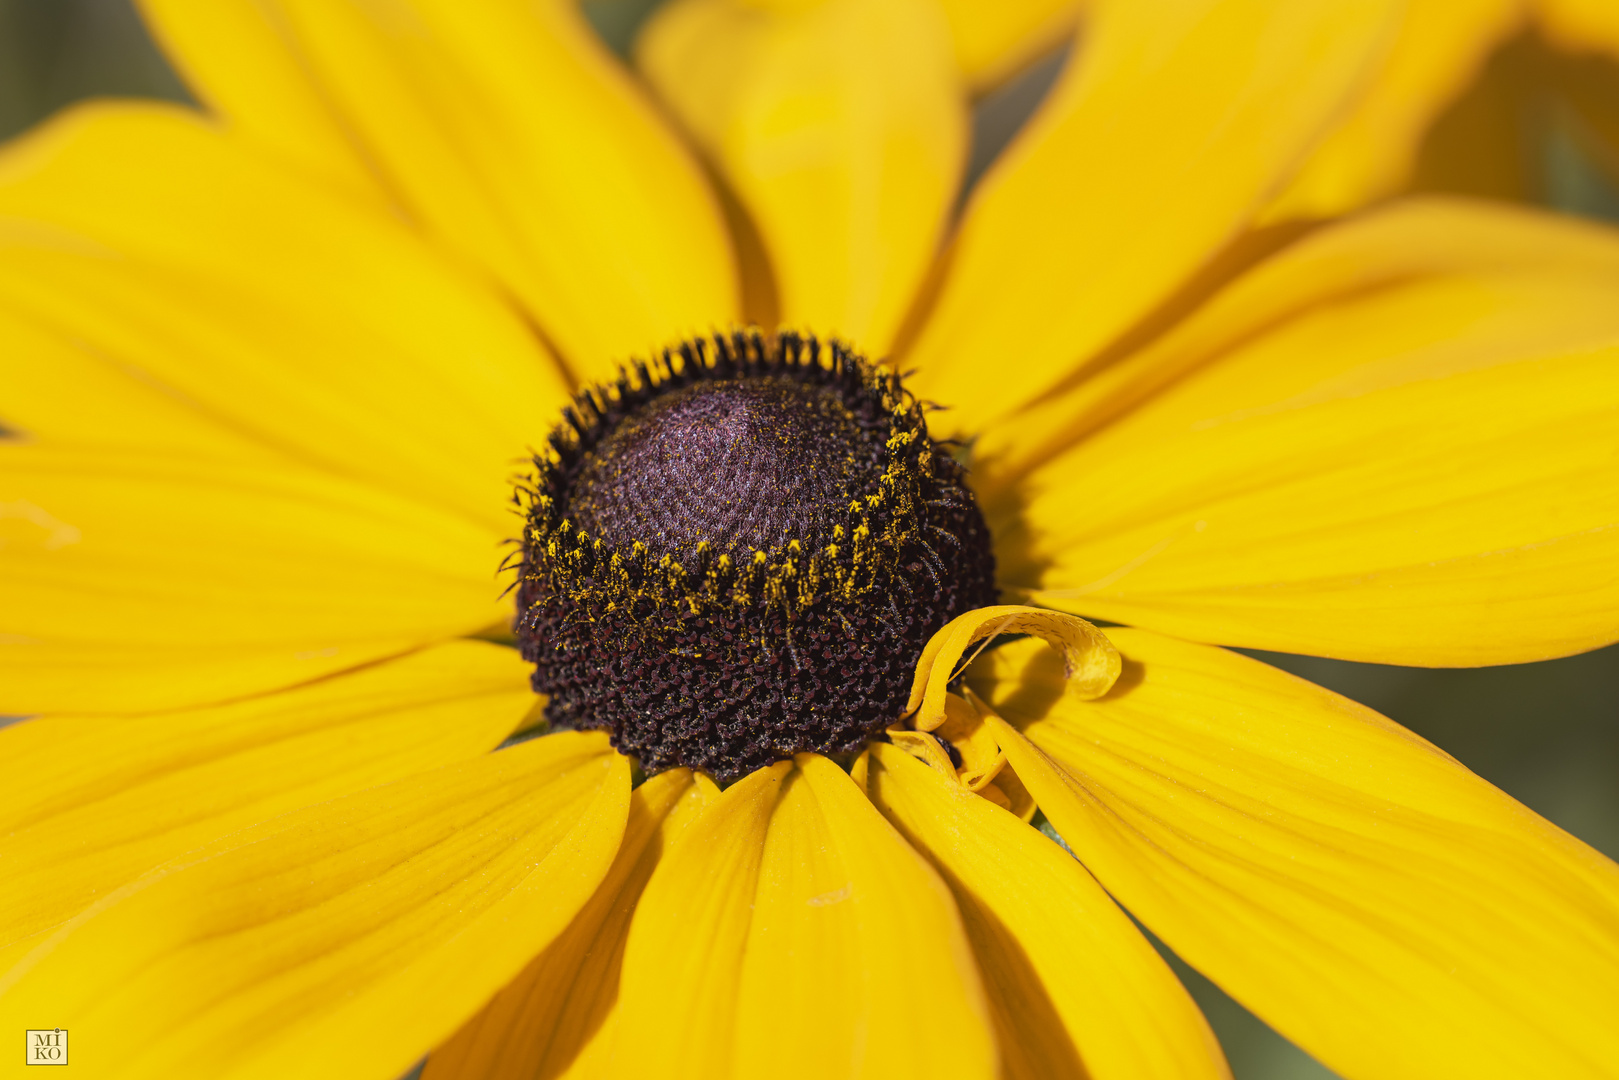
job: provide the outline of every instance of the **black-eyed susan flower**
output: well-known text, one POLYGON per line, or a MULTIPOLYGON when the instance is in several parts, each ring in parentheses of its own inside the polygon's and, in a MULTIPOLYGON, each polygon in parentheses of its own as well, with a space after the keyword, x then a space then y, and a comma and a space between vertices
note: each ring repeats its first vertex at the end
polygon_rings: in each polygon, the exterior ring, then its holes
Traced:
MULTIPOLYGON (((1052 97, 955 217, 967 128, 962 79, 992 12, 902 0, 746 4, 680 0, 647 29, 639 64, 700 158, 561 2, 150 0, 148 14, 210 113, 112 103, 76 110, 0 157, 0 327, 7 440, 0 448, 0 710, 37 717, 0 731, 0 1027, 67 1031, 72 1067, 93 1076, 396 1076, 426 1053, 431 1077, 673 1076, 1220 1077, 1226 1069, 1207 1025, 1133 919, 1345 1077, 1605 1075, 1619 1062, 1619 869, 1389 721, 1222 645, 1434 666, 1565 656, 1619 639, 1619 239, 1597 227, 1465 203, 1411 202, 1309 232, 1255 226, 1369 70, 1398 13, 1382 0, 1293 5, 1227 0, 1101 5, 1052 97), (1028 824, 1038 806, 1069 849, 1028 824)), ((1004 56, 1047 32, 1040 5, 1012 5, 1004 56)))

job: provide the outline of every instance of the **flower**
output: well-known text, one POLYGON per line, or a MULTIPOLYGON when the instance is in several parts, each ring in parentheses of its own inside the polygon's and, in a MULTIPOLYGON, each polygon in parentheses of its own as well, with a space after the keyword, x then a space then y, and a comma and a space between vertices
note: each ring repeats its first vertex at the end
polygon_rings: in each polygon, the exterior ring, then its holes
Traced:
MULTIPOLYGON (((639 64, 706 157, 700 162, 564 5, 434 0, 151 0, 146 11, 212 114, 116 103, 77 109, 0 158, 0 365, 5 365, 3 711, 41 716, 4 729, 0 1013, 11 1026, 67 1029, 72 1064, 98 1075, 395 1076, 429 1049, 431 1075, 1221 1076, 1225 1063, 1191 1000, 1125 913, 1344 1076, 1601 1075, 1619 1055, 1607 1005, 1619 990, 1619 869, 1389 721, 1222 645, 1436 666, 1516 662, 1579 652, 1617 639, 1619 239, 1593 226, 1469 202, 1411 201, 1316 230, 1259 228, 1265 206, 1355 90, 1397 12, 1384 0, 1298 5, 1202 0, 1099 6, 1075 64, 951 226, 968 129, 949 20, 921 0, 748 5, 682 0, 646 31, 639 64), (684 361, 648 349, 747 319, 800 325, 917 369, 904 385, 951 408, 883 441, 969 439, 971 490, 993 536, 1001 604, 950 613, 919 656, 892 657, 904 704, 848 771, 816 752, 769 764, 726 787, 681 766, 635 784, 601 731, 557 731, 488 752, 538 719, 494 574, 515 459, 575 403, 555 461, 604 414, 684 361), (632 355, 650 365, 614 395, 573 396, 632 355), (1038 804, 1075 857, 1026 823, 1038 804)), ((533 581, 561 528, 541 513, 525 534, 533 581)))

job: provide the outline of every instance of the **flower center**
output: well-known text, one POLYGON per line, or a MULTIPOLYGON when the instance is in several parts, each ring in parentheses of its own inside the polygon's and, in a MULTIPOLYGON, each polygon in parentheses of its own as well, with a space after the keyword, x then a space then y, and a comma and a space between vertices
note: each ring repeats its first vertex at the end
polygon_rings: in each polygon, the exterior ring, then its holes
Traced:
POLYGON ((570 508, 580 529, 613 545, 642 541, 659 553, 686 554, 705 540, 731 551, 765 551, 828 533, 852 495, 879 479, 884 469, 886 416, 863 429, 835 389, 807 384, 779 374, 699 382, 651 402, 640 413, 621 420, 583 465, 571 491, 570 508))
POLYGON ((922 408, 892 376, 839 346, 791 334, 741 333, 683 344, 580 396, 552 436, 522 497, 527 514, 519 586, 518 638, 553 727, 607 728, 620 751, 637 755, 649 773, 684 764, 727 781, 799 751, 850 753, 900 717, 922 649, 931 635, 957 614, 995 602, 989 535, 957 462, 928 436, 922 408))

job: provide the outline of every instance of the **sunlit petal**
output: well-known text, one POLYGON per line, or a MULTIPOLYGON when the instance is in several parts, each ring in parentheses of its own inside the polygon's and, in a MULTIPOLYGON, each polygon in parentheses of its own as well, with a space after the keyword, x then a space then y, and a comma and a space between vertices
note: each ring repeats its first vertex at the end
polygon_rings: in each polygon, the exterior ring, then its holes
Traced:
POLYGON ((524 665, 513 649, 461 640, 282 693, 211 708, 139 716, 42 718, 0 729, 0 875, 8 884, 0 895, 0 956, 14 959, 41 935, 145 872, 214 839, 283 813, 488 752, 519 724, 535 702, 524 665))
POLYGON ((228 443, 246 440, 281 458, 313 465, 449 509, 482 523, 496 539, 511 534, 508 475, 527 446, 541 442, 568 394, 560 372, 523 321, 477 279, 438 254, 384 209, 334 195, 182 110, 148 105, 96 105, 75 110, 0 153, 0 308, 30 336, 9 341, 0 373, 23 388, 0 403, 0 422, 54 441, 145 447, 159 445, 240 457, 228 443), (88 430, 90 414, 74 415, 82 389, 96 411, 126 413, 101 433, 88 430), (176 418, 187 436, 129 433, 176 418))
POLYGON ((1174 0, 1174 2, 1101 4, 1088 24, 1085 42, 1039 113, 981 184, 966 213, 936 306, 904 363, 919 365, 919 392, 952 406, 937 422, 967 433, 1047 391, 1170 297, 1243 230, 1346 100, 1391 28, 1398 5, 1384 0, 1279 5, 1271 0, 1174 0))
POLYGON ((1044 835, 893 746, 875 744, 867 787, 875 804, 936 867, 952 889, 985 980, 1003 1059, 1003 1076, 1015 1080, 1229 1077, 1218 1043, 1185 990, 1153 948, 1082 867, 1044 835))
POLYGON ((0 308, 0 379, 6 388, 0 410, 0 433, 15 439, 42 439, 71 445, 160 451, 216 459, 236 459, 269 463, 286 460, 276 449, 165 392, 138 372, 110 362, 80 338, 60 333, 25 316, 0 308))
POLYGON ((660 94, 707 151, 748 212, 771 259, 783 322, 847 338, 873 356, 885 354, 937 249, 965 159, 968 121, 945 23, 932 0, 818 0, 812 3, 757 4, 746 0, 680 0, 661 9, 637 43, 638 62, 660 94))
POLYGON ((1087 622, 1061 613, 1026 606, 998 605, 965 612, 941 628, 928 642, 917 665, 905 711, 916 716, 915 727, 929 732, 943 722, 948 686, 958 676, 968 649, 979 643, 987 643, 1000 635, 1027 634, 1044 641, 1062 655, 1069 678, 1069 691, 1085 699, 1100 696, 1113 684, 1119 673, 1119 656, 1106 636, 1087 622))
POLYGON ((207 703, 299 682, 404 650, 471 633, 509 617, 494 574, 501 554, 492 535, 444 511, 309 470, 212 463, 174 456, 0 445, 0 589, 7 595, 0 619, 0 714, 73 711, 132 712, 207 703), (145 671, 142 660, 158 660, 157 671, 145 671))
POLYGON ((619 977, 630 920, 646 883, 667 847, 719 792, 707 778, 682 768, 652 776, 632 793, 625 836, 612 868, 580 915, 520 975, 442 1047, 431 1053, 423 1080, 541 1080, 600 1075, 611 1050, 616 1029, 619 977))
POLYGON ((1326 233, 1261 267, 1197 316, 1100 383, 1026 425, 1028 445, 1008 452, 1021 458, 1041 443, 1040 428, 1080 442, 992 498, 1003 580, 1056 607, 1204 641, 1391 663, 1465 665, 1530 661, 1579 652, 1619 639, 1619 268, 1619 238, 1606 228, 1440 202, 1410 206, 1326 233))
POLYGON ((676 842, 653 875, 632 924, 624 966, 622 1009, 612 1075, 626 1077, 776 1076, 812 1080, 840 1077, 989 1077, 996 1074, 988 1017, 969 948, 948 890, 836 765, 816 755, 760 770, 729 788, 676 842), (911 1017, 926 1019, 925 1033, 919 1034, 911 1017))
POLYGON ((1186 960, 1299 1045, 1346 1078, 1608 1076, 1619 1049, 1610 1003, 1619 997, 1619 867, 1490 786, 1425 741, 1361 706, 1243 656, 1134 630, 1109 630, 1126 658, 1126 671, 1110 696, 1087 704, 1062 694, 1060 666, 1047 651, 1020 641, 984 657, 972 680, 1028 738, 994 717, 1010 762, 1081 861, 1114 897, 1186 960))
POLYGON ((126 887, 71 923, 0 979, 0 1017, 15 1028, 42 1014, 88 1037, 73 1043, 74 1065, 96 1075, 142 1077, 209 1074, 239 1077, 396 1077, 460 1024, 565 928, 608 870, 622 836, 630 793, 628 763, 598 734, 564 733, 302 810, 222 840, 126 887))
POLYGON ((600 377, 616 360, 730 320, 738 313, 734 261, 717 204, 697 166, 571 4, 557 0, 504 0, 475 4, 447 0, 145 0, 144 9, 199 94, 249 134, 304 158, 326 160, 335 154, 358 160, 327 170, 347 174, 366 168, 421 226, 487 268, 525 305, 577 374, 600 377))
POLYGON ((1352 210, 1394 192, 1410 181, 1422 142, 1431 125, 1480 72, 1492 49, 1524 25, 1524 0, 1410 0, 1391 48, 1349 109, 1268 211, 1270 218, 1326 217, 1352 210))

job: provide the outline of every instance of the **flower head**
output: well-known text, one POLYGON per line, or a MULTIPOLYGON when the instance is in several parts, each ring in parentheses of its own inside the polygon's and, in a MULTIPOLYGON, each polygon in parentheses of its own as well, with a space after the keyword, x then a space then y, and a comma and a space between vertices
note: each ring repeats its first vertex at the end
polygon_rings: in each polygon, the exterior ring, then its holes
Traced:
MULTIPOLYGON (((104 1075, 395 1076, 430 1051, 429 1075, 1222 1077, 1226 1064, 1197 1008, 1131 918, 1345 1077, 1599 1075, 1619 1054, 1608 1005, 1619 992, 1619 869, 1385 718, 1221 646, 1252 646, 1412 664, 1488 664, 1569 654, 1617 639, 1619 240, 1595 227, 1466 202, 1409 202, 1317 229, 1265 227, 1266 208, 1355 93, 1399 13, 1387 0, 1288 5, 1233 0, 1097 5, 1083 44, 1034 121, 955 213, 967 134, 964 81, 997 65, 951 33, 997 20, 920 0, 679 1, 647 28, 637 61, 683 136, 562 4, 433 0, 149 0, 146 11, 211 112, 104 103, 75 111, 5 150, 0 167, 0 365, 15 373, 0 450, 1 712, 39 714, 1 731, 0 1017, 71 1030, 76 1066, 104 1075)), ((1010 4, 1006 57, 1062 15, 1010 4)))
POLYGON ((929 438, 923 411, 892 374, 877 371, 836 343, 752 332, 684 344, 612 386, 584 393, 537 463, 522 545, 516 634, 553 727, 604 728, 649 771, 685 764, 727 782, 801 751, 852 755, 902 713, 914 658, 944 622, 996 599, 990 539, 960 465, 929 438))

